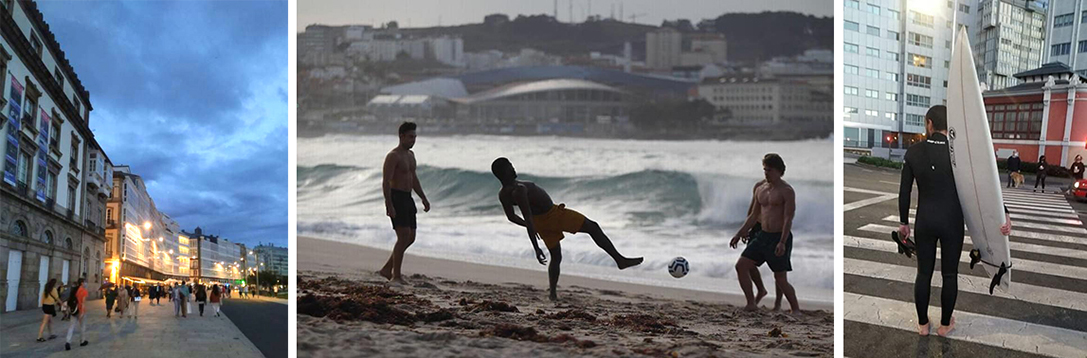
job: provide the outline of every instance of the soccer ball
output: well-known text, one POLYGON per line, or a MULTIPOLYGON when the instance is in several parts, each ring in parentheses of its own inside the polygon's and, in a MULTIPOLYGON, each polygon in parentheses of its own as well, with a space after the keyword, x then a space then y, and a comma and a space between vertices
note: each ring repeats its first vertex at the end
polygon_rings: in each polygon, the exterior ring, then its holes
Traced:
POLYGON ((689 266, 688 262, 685 258, 681 257, 675 257, 671 263, 668 267, 668 270, 671 275, 676 278, 681 278, 685 276, 689 271, 689 266))

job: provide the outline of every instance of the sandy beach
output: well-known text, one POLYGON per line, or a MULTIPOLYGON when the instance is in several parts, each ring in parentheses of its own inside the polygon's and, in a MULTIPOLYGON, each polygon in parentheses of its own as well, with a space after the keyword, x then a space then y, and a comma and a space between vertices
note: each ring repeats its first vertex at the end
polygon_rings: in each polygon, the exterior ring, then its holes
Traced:
MULTIPOLYGON (((356 356, 397 357, 489 357, 526 355, 546 357, 595 356, 833 356, 833 315, 828 308, 802 301, 803 313, 793 315, 765 310, 744 313, 739 305, 744 299, 735 295, 628 284, 563 275, 559 285, 559 303, 547 301, 545 272, 541 272, 407 255, 404 264, 409 285, 389 285, 375 273, 388 257, 389 251, 299 236, 298 352, 300 356, 325 357, 356 356)), ((761 304, 772 305, 773 292, 761 304)))

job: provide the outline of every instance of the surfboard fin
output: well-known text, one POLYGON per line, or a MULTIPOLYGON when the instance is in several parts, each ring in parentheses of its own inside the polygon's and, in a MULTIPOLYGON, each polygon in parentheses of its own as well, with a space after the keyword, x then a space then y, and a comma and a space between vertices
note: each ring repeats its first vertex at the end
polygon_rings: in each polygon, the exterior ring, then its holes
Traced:
POLYGON ((905 254, 908 258, 912 258, 915 252, 916 248, 915 243, 911 240, 907 239, 901 240, 898 232, 893 230, 892 235, 893 241, 897 244, 898 248, 898 253, 905 254))
POLYGON ((990 285, 990 294, 992 295, 995 287, 999 285, 1002 278, 1007 272, 1007 267, 1005 263, 1002 262, 997 274, 993 278, 990 285))
POLYGON ((970 269, 972 270, 977 263, 981 261, 981 257, 980 252, 978 249, 974 249, 970 251, 969 256, 971 260, 970 263, 970 269))

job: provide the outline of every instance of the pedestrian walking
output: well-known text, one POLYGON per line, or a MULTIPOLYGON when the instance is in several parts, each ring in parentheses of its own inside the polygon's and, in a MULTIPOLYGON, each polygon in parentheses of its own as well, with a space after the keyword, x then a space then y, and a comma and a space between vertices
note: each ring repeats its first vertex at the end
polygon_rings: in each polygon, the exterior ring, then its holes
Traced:
POLYGON ((138 311, 140 303, 142 299, 142 295, 139 286, 133 286, 132 293, 133 309, 134 309, 132 317, 135 319, 138 318, 138 311))
POLYGON ((191 292, 185 282, 183 281, 179 289, 180 291, 180 297, 182 317, 186 317, 191 308, 189 301, 191 298, 191 292))
POLYGON ((118 288, 118 292, 117 301, 117 308, 116 310, 119 314, 119 318, 124 318, 130 303, 130 299, 129 290, 127 286, 118 288))
POLYGON ((116 286, 107 287, 105 294, 106 306, 107 318, 111 317, 111 314, 114 308, 115 303, 118 294, 116 286))
POLYGON ((78 324, 80 333, 80 346, 85 346, 90 343, 84 337, 85 330, 84 317, 85 316, 84 301, 88 293, 83 286, 84 279, 80 278, 72 289, 67 305, 72 313, 74 318, 71 322, 68 330, 65 348, 67 350, 72 350, 70 345, 73 332, 78 324))
POLYGON ((215 311, 215 316, 218 317, 220 316, 220 312, 221 298, 222 292, 218 284, 213 286, 212 291, 210 297, 211 306, 215 311))
POLYGON ((170 300, 174 305, 175 317, 180 317, 181 311, 180 290, 177 283, 175 283, 169 288, 170 294, 170 300))
POLYGON ((58 336, 53 334, 51 323, 51 318, 56 316, 56 304, 60 303, 59 294, 55 286, 57 282, 56 278, 52 278, 47 283, 42 293, 42 304, 43 318, 39 330, 37 342, 45 342, 47 339, 42 337, 46 329, 49 333, 48 339, 54 339, 58 336))
POLYGON ((195 293, 196 302, 198 303, 199 313, 201 317, 203 316, 205 305, 207 302, 207 294, 206 289, 204 285, 198 285, 196 288, 196 295, 195 293))

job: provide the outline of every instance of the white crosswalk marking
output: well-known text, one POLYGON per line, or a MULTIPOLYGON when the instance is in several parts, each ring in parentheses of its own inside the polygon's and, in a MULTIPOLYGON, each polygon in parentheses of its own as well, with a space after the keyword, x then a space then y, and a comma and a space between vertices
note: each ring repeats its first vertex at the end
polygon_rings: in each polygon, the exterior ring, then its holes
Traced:
MULTIPOLYGON (((957 305, 955 313, 957 324, 950 340, 984 345, 1008 355, 1029 353, 1063 357, 1087 357, 1087 325, 1075 322, 1087 316, 1087 292, 1081 286, 1087 284, 1087 244, 1087 229, 1084 222, 1061 194, 1034 193, 1027 189, 1005 189, 1004 196, 1014 227, 1010 242, 1013 266, 1011 287, 1005 292, 998 290, 993 296, 993 306, 977 306, 980 297, 989 297, 989 278, 961 272, 958 278, 960 303, 964 294, 971 295, 974 306, 957 305)), ((890 233, 897 230, 899 220, 897 206, 877 202, 865 204, 865 210, 859 211, 867 221, 846 228, 844 265, 846 288, 844 295, 844 320, 851 322, 897 329, 906 340, 916 336, 916 316, 912 294, 894 298, 886 292, 900 292, 904 284, 912 287, 916 273, 916 259, 906 267, 903 260, 887 261, 888 253, 903 258, 897 251, 897 245, 890 240, 890 233), (893 291, 887 291, 887 287, 898 287, 893 291)), ((936 320, 940 316, 939 297, 933 295, 928 315, 936 320)), ((938 271, 932 279, 932 287, 943 287, 938 271)), ((881 199, 894 193, 867 192, 881 199)), ((916 219, 916 209, 910 209, 911 225, 916 219)), ((963 252, 960 261, 969 263, 968 254, 963 252)), ((970 236, 965 236, 965 243, 970 244, 970 236)), ((864 355, 858 352, 847 353, 853 355, 864 355)))
MULTIPOLYGON (((1057 357, 1080 357, 1087 353, 1087 339, 1084 332, 1035 324, 961 311, 955 313, 957 323, 951 339, 971 342, 1018 351, 1041 354, 1057 357)), ((917 320, 913 303, 857 294, 849 292, 843 292, 843 307, 847 307, 843 320, 865 323, 899 329, 908 330, 908 334, 916 335, 917 320)), ((940 316, 940 308, 930 306, 928 314, 930 318, 940 316)))

